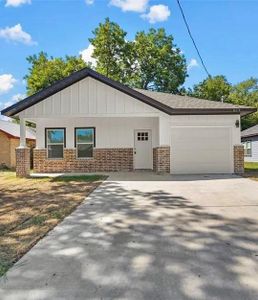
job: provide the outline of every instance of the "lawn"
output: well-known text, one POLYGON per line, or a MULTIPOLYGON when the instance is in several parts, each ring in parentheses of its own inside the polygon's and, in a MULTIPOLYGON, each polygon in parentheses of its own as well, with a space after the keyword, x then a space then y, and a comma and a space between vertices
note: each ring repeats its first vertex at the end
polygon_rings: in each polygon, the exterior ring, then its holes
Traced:
POLYGON ((0 172, 0 276, 4 275, 9 268, 34 245, 50 230, 60 222, 63 218, 71 213, 86 197, 90 193, 106 178, 98 175, 80 176, 74 176, 51 178, 16 178, 14 172, 0 172))
POLYGON ((249 177, 253 179, 258 181, 258 163, 254 162, 245 162, 245 172, 244 176, 247 177, 249 177))

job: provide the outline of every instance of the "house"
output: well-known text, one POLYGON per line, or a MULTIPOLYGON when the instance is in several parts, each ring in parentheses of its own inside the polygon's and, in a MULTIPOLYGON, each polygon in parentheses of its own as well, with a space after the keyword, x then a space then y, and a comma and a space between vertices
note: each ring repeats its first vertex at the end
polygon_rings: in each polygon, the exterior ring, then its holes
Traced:
POLYGON ((258 124, 254 126, 242 131, 241 134, 241 139, 242 143, 244 146, 244 151, 245 161, 248 162, 258 162, 258 124))
POLYGON ((1 114, 11 117, 15 116, 20 118, 21 128, 20 146, 17 150, 17 176, 28 176, 28 152, 25 146, 25 121, 35 122, 37 128, 36 147, 34 151, 34 172, 75 172, 126 171, 152 169, 156 172, 165 172, 174 174, 209 173, 243 173, 243 148, 240 137, 240 117, 255 112, 253 108, 163 93, 130 88, 106 77, 90 69, 85 68, 23 100, 3 110, 1 114))
MULTIPOLYGON (((0 120, 0 167, 15 168, 16 164, 16 160, 15 149, 19 146, 20 132, 20 128, 19 124, 16 124, 11 122, 0 120)), ((29 128, 26 128, 26 143, 29 148, 33 148, 35 145, 35 139, 36 139, 34 131, 29 128)))

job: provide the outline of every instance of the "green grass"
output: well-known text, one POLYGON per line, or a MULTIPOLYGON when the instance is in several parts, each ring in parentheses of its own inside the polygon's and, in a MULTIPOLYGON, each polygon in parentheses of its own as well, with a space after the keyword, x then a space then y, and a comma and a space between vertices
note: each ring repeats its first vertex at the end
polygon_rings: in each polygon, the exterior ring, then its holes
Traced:
POLYGON ((0 277, 6 274, 6 273, 11 266, 12 264, 11 262, 1 261, 0 259, 0 277))
POLYGON ((31 218, 30 219, 28 223, 28 224, 39 225, 43 225, 44 223, 47 219, 47 217, 45 216, 37 215, 39 216, 35 216, 31 218))
POLYGON ((59 176, 51 179, 51 181, 56 182, 69 182, 73 181, 80 182, 90 182, 104 180, 106 179, 106 176, 101 175, 97 175, 93 174, 94 175, 77 175, 79 176, 74 175, 68 176, 70 175, 64 176, 59 176))
POLYGON ((258 173, 258 162, 245 162, 245 171, 257 171, 258 173))

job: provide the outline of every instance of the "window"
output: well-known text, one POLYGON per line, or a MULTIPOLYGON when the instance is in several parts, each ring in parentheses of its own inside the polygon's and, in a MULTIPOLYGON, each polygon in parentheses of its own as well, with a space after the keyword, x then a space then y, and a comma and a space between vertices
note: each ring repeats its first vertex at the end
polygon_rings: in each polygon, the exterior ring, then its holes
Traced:
POLYGON ((248 157, 252 156, 252 152, 251 141, 247 141, 245 142, 244 143, 244 155, 248 157))
POLYGON ((93 149, 95 145, 95 128, 75 128, 75 146, 77 150, 77 158, 89 158, 93 157, 93 149))
POLYGON ((148 132, 138 132, 137 135, 137 140, 140 141, 148 141, 148 132))
POLYGON ((63 158, 63 154, 65 145, 65 128, 46 128, 46 146, 48 153, 48 158, 63 158))

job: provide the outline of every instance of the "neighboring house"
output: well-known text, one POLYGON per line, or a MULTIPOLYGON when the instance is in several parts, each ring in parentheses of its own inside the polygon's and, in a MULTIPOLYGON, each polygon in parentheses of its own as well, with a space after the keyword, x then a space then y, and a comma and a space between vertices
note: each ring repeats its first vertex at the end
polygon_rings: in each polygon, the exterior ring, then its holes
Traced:
MULTIPOLYGON (((0 168, 2 167, 15 168, 16 164, 16 162, 15 149, 19 146, 20 132, 20 125, 11 122, 0 120, 0 168)), ((26 133, 27 143, 28 147, 33 148, 35 145, 35 138, 36 140, 35 133, 29 128, 26 129, 26 133)))
POLYGON ((258 124, 254 126, 242 131, 241 134, 241 140, 244 146, 244 149, 245 161, 250 162, 258 162, 258 124))
POLYGON ((19 176, 26 176, 28 172, 28 167, 25 161, 27 150, 22 148, 24 144, 24 124, 26 120, 36 123, 37 131, 36 149, 34 151, 34 171, 46 173, 51 172, 90 172, 152 169, 158 172, 169 172, 174 174, 207 173, 235 173, 243 172, 243 148, 240 137, 240 117, 256 111, 252 108, 176 95, 130 88, 106 77, 92 70, 85 68, 25 99, 3 110, 2 114, 9 116, 16 116, 20 118, 22 138, 18 155, 20 166, 17 172, 19 176))

